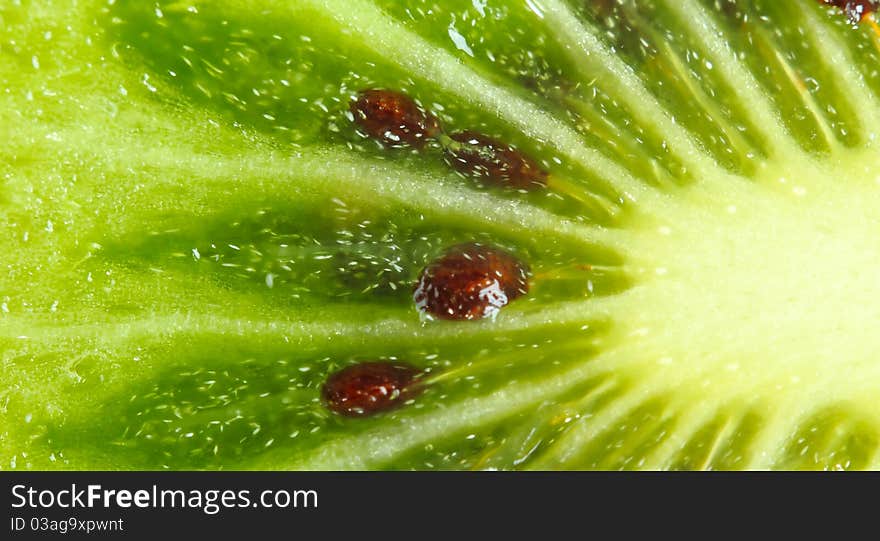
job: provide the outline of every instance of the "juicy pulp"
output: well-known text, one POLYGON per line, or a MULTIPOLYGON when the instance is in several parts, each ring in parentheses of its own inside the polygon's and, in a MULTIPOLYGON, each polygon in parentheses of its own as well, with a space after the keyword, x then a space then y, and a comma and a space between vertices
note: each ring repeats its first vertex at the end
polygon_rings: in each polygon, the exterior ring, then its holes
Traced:
POLYGON ((880 211, 878 38, 869 24, 854 30, 840 13, 810 0, 720 2, 683 0, 625 3, 606 17, 558 0, 520 2, 359 0, 138 2, 133 0, 61 2, 15 0, 0 7, 0 176, 5 272, 0 281, 0 468, 861 468, 878 466, 880 417, 872 399, 880 388, 871 275, 880 268, 880 250, 871 243, 880 211), (481 189, 447 168, 438 149, 388 149, 359 137, 347 113, 352 95, 372 86, 404 89, 456 131, 475 129, 523 149, 560 177, 589 196, 577 203, 555 194, 481 189), (488 322, 422 322, 412 303, 412 287, 422 267, 451 245, 475 240, 523 253, 535 276, 530 292, 488 322), (426 392, 405 408, 367 419, 342 419, 323 409, 319 391, 326 376, 354 361, 396 358, 428 371, 426 392))

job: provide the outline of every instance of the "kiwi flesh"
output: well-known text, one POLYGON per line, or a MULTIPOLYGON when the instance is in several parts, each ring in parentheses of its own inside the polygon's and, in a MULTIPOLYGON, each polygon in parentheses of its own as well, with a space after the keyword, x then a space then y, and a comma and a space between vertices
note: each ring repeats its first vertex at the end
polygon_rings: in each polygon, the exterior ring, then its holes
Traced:
POLYGON ((871 231, 880 231, 880 70, 880 36, 869 1, 862 12, 816 0, 447 0, 250 0, 14 0, 0 5, 0 201, 4 266, 0 286, 0 469, 852 469, 880 467, 880 370, 872 278, 880 259, 871 231), (478 133, 537 163, 548 176, 538 189, 512 189, 456 172, 441 141, 390 146, 359 129, 350 105, 367 89, 387 89, 408 97, 451 133, 478 133), (529 265, 529 291, 489 317, 454 321, 422 317, 412 299, 421 272, 450 248, 468 243, 493 246, 529 265), (337 415, 321 400, 328 379, 363 363, 413 367, 421 387, 401 404, 371 416, 337 415))

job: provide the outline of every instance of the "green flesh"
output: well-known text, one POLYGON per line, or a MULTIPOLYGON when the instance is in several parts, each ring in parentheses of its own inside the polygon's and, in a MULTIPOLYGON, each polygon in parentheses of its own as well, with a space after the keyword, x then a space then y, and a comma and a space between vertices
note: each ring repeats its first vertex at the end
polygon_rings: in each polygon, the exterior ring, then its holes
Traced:
POLYGON ((80 1, 10 0, 0 6, 0 243, 5 269, 0 278, 0 469, 292 469, 875 468, 880 466, 880 363, 876 361, 880 252, 873 238, 880 227, 880 70, 880 38, 867 22, 854 30, 840 12, 810 0, 644 0, 605 10, 589 2, 489 0, 300 0, 80 1), (358 135, 347 114, 350 97, 371 86, 401 90, 416 98, 453 130, 475 129, 523 149, 581 194, 578 200, 551 192, 526 194, 482 187, 451 172, 436 147, 420 153, 383 147, 358 135), (474 240, 502 246, 527 261, 535 275, 531 291, 491 320, 471 322, 422 321, 411 300, 419 270, 453 244, 474 240), (402 359, 430 371, 428 391, 399 410, 363 419, 343 418, 327 412, 318 395, 328 373, 360 360, 402 359))

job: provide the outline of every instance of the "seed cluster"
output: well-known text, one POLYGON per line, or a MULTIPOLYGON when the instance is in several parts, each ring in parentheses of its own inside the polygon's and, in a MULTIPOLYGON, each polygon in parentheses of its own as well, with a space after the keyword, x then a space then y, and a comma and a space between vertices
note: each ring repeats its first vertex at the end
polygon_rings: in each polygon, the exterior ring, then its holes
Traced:
MULTIPOLYGON (((536 162, 518 150, 498 140, 472 130, 446 134, 437 119, 405 94, 388 90, 372 89, 361 92, 350 105, 354 121, 365 134, 389 147, 410 147, 422 150, 430 140, 436 141, 443 150, 447 163, 462 174, 489 184, 522 190, 532 190, 547 187, 548 174, 536 162)), ((418 310, 430 318, 449 320, 476 320, 493 317, 511 301, 529 292, 529 267, 513 255, 499 248, 479 243, 454 245, 424 268, 414 289, 413 300, 418 310)), ((343 416, 362 417, 394 409, 422 392, 421 370, 400 362, 368 361, 350 366, 330 375, 322 389, 322 398, 328 409, 343 416)))
MULTIPOLYGON (((413 296, 417 308, 428 316, 450 320, 476 320, 493 316, 511 301, 527 293, 529 289, 527 266, 513 255, 501 249, 477 243, 455 245, 428 265, 422 272, 413 296)), ((377 361, 369 361, 350 366, 331 375, 323 385, 322 396, 325 404, 330 410, 343 416, 364 417, 396 408, 424 391, 419 378, 423 372, 408 364, 377 361)))
POLYGON ((490 137, 471 130, 448 134, 444 133, 438 119, 418 105, 412 98, 399 92, 381 89, 370 89, 360 92, 350 105, 354 120, 367 136, 377 140, 390 147, 412 147, 421 150, 428 141, 435 140, 443 149, 447 163, 462 174, 492 185, 522 190, 533 190, 547 187, 548 173, 539 164, 519 150, 490 137))

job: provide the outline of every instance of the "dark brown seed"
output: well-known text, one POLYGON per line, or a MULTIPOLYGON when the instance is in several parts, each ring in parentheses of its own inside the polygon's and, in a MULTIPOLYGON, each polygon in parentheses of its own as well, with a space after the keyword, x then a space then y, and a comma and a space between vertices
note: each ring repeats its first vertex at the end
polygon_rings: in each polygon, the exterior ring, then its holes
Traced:
POLYGON ((368 136, 378 140, 389 146, 411 146, 420 148, 430 139, 439 134, 440 130, 438 119, 419 106, 414 100, 404 94, 390 90, 372 89, 363 91, 351 102, 350 108, 355 121, 368 136))
POLYGON ((878 9, 878 2, 875 0, 820 0, 822 3, 835 6, 842 9, 852 23, 856 24, 863 20, 870 14, 878 9))
POLYGON ((464 131, 448 136, 454 142, 445 146, 447 162, 455 169, 464 174, 493 184, 517 189, 530 190, 542 188, 547 185, 548 173, 535 162, 518 150, 495 139, 473 131, 464 131))
POLYGON ((469 243, 452 247, 442 256, 431 263, 423 270, 414 293, 414 301, 419 310, 433 317, 450 320, 474 320, 493 316, 505 305, 528 292, 528 266, 512 255, 499 249, 476 243, 469 243))
POLYGON ((354 417, 367 416, 399 407, 408 399, 418 395, 422 389, 417 377, 423 372, 412 366, 405 363, 376 361, 377 362, 364 362, 347 367, 332 374, 325 383, 322 389, 322 398, 329 409, 341 415, 354 417))

